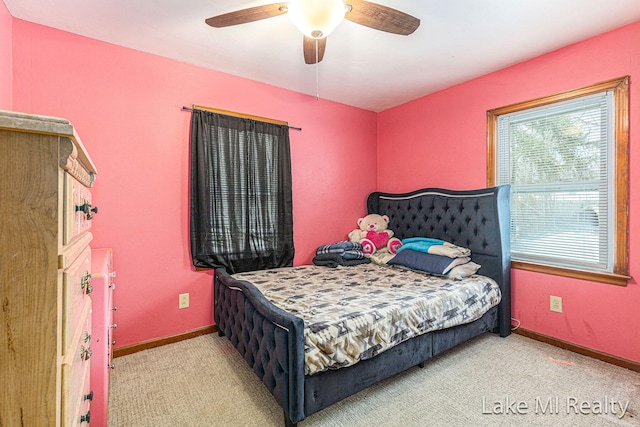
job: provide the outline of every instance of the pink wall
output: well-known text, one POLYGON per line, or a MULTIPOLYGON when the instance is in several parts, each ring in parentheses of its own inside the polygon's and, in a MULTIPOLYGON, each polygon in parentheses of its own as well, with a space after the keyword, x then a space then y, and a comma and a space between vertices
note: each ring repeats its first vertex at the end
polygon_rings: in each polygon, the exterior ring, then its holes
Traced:
POLYGON ((12 68, 11 64, 12 60, 12 23, 13 19, 5 5, 4 2, 0 1, 0 109, 10 110, 12 106, 12 68))
MULTIPOLYGON (((636 76, 640 75, 640 22, 622 28, 436 93, 378 114, 378 182, 382 191, 404 191, 423 186, 436 186, 460 189, 486 186, 486 110, 579 87, 630 74, 630 195, 629 217, 630 225, 630 275, 640 275, 640 259, 634 256, 640 249, 640 211, 638 195, 640 188, 640 167, 640 153, 634 137, 634 129, 640 128, 640 88, 635 83, 636 76), (411 170, 411 173, 399 173, 398 164, 387 159, 403 160, 402 170, 411 170), (413 153, 404 158, 403 153, 413 153)), ((513 270, 513 317, 519 319, 524 328, 627 359, 640 362, 640 289, 635 278, 624 287, 513 270), (564 314, 549 312, 549 295, 562 296, 564 314)))
POLYGON ((303 128, 303 132, 291 131, 296 264, 309 263, 318 245, 344 239, 365 211, 365 196, 376 188, 376 113, 321 100, 278 88, 78 36, 16 19, 13 23, 13 97, 15 110, 64 117, 72 121, 98 168, 93 200, 100 210, 93 223, 94 247, 113 247, 116 272, 117 347, 175 334, 212 324, 212 273, 192 271, 189 248, 188 140, 190 117, 181 107, 197 104, 283 120, 303 128), (178 293, 191 293, 190 309, 178 310, 178 293))

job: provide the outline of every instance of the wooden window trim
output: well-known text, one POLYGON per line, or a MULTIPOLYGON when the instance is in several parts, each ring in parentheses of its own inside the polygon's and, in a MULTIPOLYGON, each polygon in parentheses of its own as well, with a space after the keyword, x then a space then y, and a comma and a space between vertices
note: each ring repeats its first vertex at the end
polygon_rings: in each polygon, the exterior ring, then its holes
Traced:
POLYGON ((629 172, 629 99, 628 94, 629 76, 624 76, 581 88, 506 106, 487 111, 487 187, 495 186, 497 181, 497 118, 501 115, 567 100, 613 89, 615 93, 615 122, 614 126, 615 162, 615 196, 614 223, 617 224, 613 273, 599 272, 558 267, 537 263, 514 260, 510 263, 513 268, 624 286, 631 278, 628 273, 628 214, 629 186, 628 176, 629 172))
POLYGON ((218 114, 235 117, 248 119, 256 121, 264 122, 279 125, 288 126, 288 122, 280 120, 274 119, 258 116, 237 112, 226 110, 199 105, 194 104, 191 106, 195 109, 212 112, 218 114))

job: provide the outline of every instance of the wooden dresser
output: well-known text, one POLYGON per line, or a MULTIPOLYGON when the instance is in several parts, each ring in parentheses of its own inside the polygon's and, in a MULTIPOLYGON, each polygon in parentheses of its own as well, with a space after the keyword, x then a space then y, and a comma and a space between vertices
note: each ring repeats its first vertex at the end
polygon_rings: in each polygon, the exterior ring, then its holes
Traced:
POLYGON ((91 219, 98 209, 92 205, 90 190, 97 170, 68 120, 4 111, 0 111, 0 305, 2 312, 0 327, 0 426, 64 426, 89 425, 92 394, 90 388, 91 330, 91 239, 91 219))

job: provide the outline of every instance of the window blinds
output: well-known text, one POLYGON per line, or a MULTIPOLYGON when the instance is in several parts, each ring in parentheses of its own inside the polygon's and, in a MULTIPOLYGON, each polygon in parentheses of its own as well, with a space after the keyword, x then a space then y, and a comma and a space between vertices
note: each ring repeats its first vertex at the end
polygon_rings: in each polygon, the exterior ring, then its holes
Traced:
POLYGON ((609 91, 498 116, 498 143, 497 176, 498 184, 511 184, 511 242, 512 258, 525 261, 538 262, 565 267, 609 271, 613 269, 614 236, 613 211, 613 172, 615 166, 613 152, 613 93, 609 91))

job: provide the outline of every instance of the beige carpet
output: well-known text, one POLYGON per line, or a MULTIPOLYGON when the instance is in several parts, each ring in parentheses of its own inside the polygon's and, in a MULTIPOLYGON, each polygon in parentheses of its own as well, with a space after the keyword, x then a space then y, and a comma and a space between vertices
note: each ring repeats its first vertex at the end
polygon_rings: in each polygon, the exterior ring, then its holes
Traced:
MULTIPOLYGON (((640 374, 516 335, 503 339, 491 334, 486 334, 427 362, 425 369, 415 368, 369 388, 305 419, 298 426, 564 426, 640 426, 640 374), (619 402, 628 406, 623 417, 619 402)), ((282 410, 226 338, 213 334, 117 358, 111 380, 109 418, 109 426, 280 426, 284 425, 282 410)))

